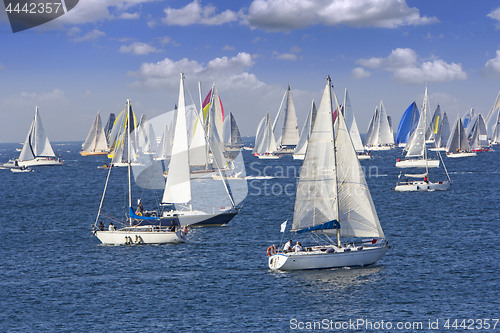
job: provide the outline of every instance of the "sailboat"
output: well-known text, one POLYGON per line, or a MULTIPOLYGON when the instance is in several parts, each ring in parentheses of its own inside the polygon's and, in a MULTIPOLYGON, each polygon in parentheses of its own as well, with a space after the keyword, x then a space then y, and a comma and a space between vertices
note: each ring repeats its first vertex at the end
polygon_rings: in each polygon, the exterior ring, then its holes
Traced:
POLYGON ((375 112, 370 122, 369 126, 365 140, 365 150, 389 150, 394 148, 394 138, 386 111, 382 101, 381 100, 380 106, 375 109, 375 112))
POLYGON ((500 143, 500 114, 498 114, 496 119, 496 123, 494 125, 493 131, 490 142, 491 145, 499 145, 500 143))
POLYGON ((56 156, 43 127, 38 107, 35 110, 35 115, 18 159, 12 159, 1 166, 4 168, 13 168, 37 166, 58 166, 63 165, 64 161, 61 158, 56 156))
POLYGON ((122 111, 116 119, 110 134, 110 147, 113 147, 107 157, 112 158, 111 165, 114 167, 127 167, 130 165, 141 165, 137 160, 137 149, 136 142, 137 133, 135 130, 137 126, 136 118, 131 105, 130 100, 127 100, 126 108, 122 111))
MULTIPOLYGON (((219 211, 210 213, 200 210, 193 209, 193 193, 200 194, 203 189, 209 191, 215 186, 210 183, 201 187, 196 191, 192 191, 192 183, 190 173, 190 158, 188 140, 186 117, 186 111, 184 92, 184 77, 182 73, 181 76, 178 105, 170 162, 168 168, 168 175, 165 186, 162 199, 160 204, 165 208, 161 216, 164 218, 178 217, 181 225, 197 226, 214 225, 225 225, 238 213, 239 209, 237 208, 231 192, 226 181, 225 172, 223 163, 224 159, 217 133, 214 112, 214 104, 212 101, 209 112, 213 115, 208 117, 208 131, 205 135, 217 170, 222 179, 218 184, 223 188, 226 196, 230 203, 230 206, 219 206, 219 211)), ((209 197, 215 196, 210 192, 204 196, 209 197)), ((223 199, 216 198, 219 203, 223 199)), ((211 176, 207 181, 213 180, 211 176)))
POLYGON ((500 130, 499 126, 500 114, 500 92, 499 92, 495 101, 492 107, 488 113, 485 119, 486 124, 489 137, 493 145, 497 145, 500 141, 500 130))
POLYGON ((280 116, 283 111, 284 116, 283 125, 281 135, 277 141, 279 146, 279 152, 283 154, 293 154, 297 145, 299 140, 299 136, 297 120, 296 113, 291 92, 290 85, 289 85, 283 97, 280 107, 272 125, 272 130, 276 137, 276 127, 280 116))
POLYGON ((462 123, 462 118, 458 117, 453 128, 447 144, 448 149, 447 152, 447 156, 452 158, 465 157, 473 157, 478 155, 471 151, 470 147, 465 131, 464 127, 462 123))
POLYGON ((80 153, 82 156, 97 155, 106 155, 109 153, 109 149, 105 133, 100 116, 99 110, 85 141, 82 145, 82 149, 80 153))
POLYGON ((406 152, 405 158, 401 159, 398 159, 395 166, 399 168, 410 168, 414 167, 419 168, 428 168, 439 167, 439 160, 432 160, 427 158, 427 155, 425 131, 427 127, 426 122, 426 111, 428 106, 427 97, 427 88, 426 86, 424 98, 424 104, 422 107, 422 113, 417 126, 410 139, 406 147, 404 148, 403 153, 406 152))
MULTIPOLYGON (((127 163, 128 177, 128 202, 129 212, 127 220, 124 222, 102 213, 103 204, 112 168, 109 168, 108 175, 101 200, 94 227, 94 234, 103 244, 112 245, 151 244, 184 243, 187 232, 187 229, 181 229, 179 220, 175 215, 168 219, 161 218, 158 216, 143 216, 141 212, 135 213, 132 208, 132 191, 131 187, 132 181, 131 176, 132 172, 130 159, 127 163), (107 230, 104 228, 104 224, 101 218, 107 217, 112 220, 107 230), (122 223, 124 227, 115 228, 113 221, 116 223, 122 223)), ((125 117, 130 120, 133 116, 130 100, 128 98, 125 117)), ((132 145, 131 140, 127 140, 125 148, 128 152, 127 155, 131 157, 132 151, 132 145)))
POLYGON ((280 158, 280 154, 278 152, 277 146, 272 127, 270 117, 268 112, 265 117, 261 121, 257 130, 255 145, 253 152, 259 159, 276 159, 280 158))
POLYGON ((473 126, 471 136, 470 147, 473 152, 480 152, 491 151, 490 144, 489 145, 487 130, 486 125, 481 114, 478 114, 476 121, 473 126))
POLYGON ((380 224, 368 187, 343 117, 340 111, 334 126, 330 76, 327 82, 310 138, 297 187, 292 230, 298 234, 309 232, 319 237, 326 237, 325 244, 310 246, 301 251, 291 252, 277 251, 272 246, 268 263, 269 268, 275 270, 288 270, 321 269, 340 267, 363 266, 374 264, 388 251, 389 247, 380 224), (369 241, 349 244, 340 242, 340 237, 370 237, 369 241), (332 241, 328 235, 336 235, 337 241, 332 241))
POLYGON ((414 101, 405 111, 399 123, 397 132, 396 137, 395 144, 400 147, 405 147, 407 144, 411 136, 417 127, 420 117, 417 105, 414 101))
POLYGON ((447 151, 447 145, 446 147, 450 134, 450 126, 448 118, 446 113, 445 111, 438 127, 437 133, 435 135, 434 147, 429 149, 432 151, 447 151))
POLYGON ((226 116, 223 122, 223 140, 226 150, 233 151, 239 151, 243 145, 243 144, 240 132, 235 119, 231 111, 228 116, 226 116))
POLYGON ((364 149, 357 124, 354 115, 349 96, 347 88, 345 90, 343 107, 341 107, 345 121, 355 149, 358 157, 358 159, 362 160, 371 159, 369 152, 364 149))
POLYGON ((427 143, 434 143, 435 139, 435 135, 436 135, 439 128, 440 121, 441 117, 441 109, 439 104, 438 104, 432 118, 428 128, 425 134, 426 142, 427 143))
POLYGON ((311 109, 307 116, 302 129, 301 132, 298 143, 294 151, 293 155, 293 159, 302 160, 304 159, 307 146, 312 128, 312 118, 317 112, 315 104, 313 99, 311 109))
MULTIPOLYGON (((426 86, 421 116, 418 125, 413 134, 408 145, 404 148, 407 151, 406 160, 396 162, 396 167, 410 167, 425 168, 425 174, 405 174, 405 180, 402 179, 402 172, 398 177, 398 181, 394 189, 394 190, 399 192, 420 191, 424 191, 447 190, 451 184, 451 180, 443 161, 443 167, 448 180, 434 182, 429 179, 429 167, 439 167, 439 160, 429 160, 427 157, 427 153, 425 136, 426 124, 426 113, 428 105, 427 94, 427 88, 426 86), (419 178, 422 180, 409 180, 408 178, 419 178), (408 162, 405 164, 401 163, 408 162)), ((442 160, 440 153, 437 151, 438 156, 442 160)))

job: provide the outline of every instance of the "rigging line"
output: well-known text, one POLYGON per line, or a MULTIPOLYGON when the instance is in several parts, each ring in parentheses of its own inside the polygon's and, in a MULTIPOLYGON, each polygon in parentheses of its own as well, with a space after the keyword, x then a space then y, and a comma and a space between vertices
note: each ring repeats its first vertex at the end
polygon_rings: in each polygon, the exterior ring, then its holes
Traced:
POLYGON ((97 222, 101 213, 102 206, 106 191, 109 179, 112 167, 110 167, 108 171, 108 173, 104 189, 103 194, 101 199, 99 208, 95 223, 96 228, 97 226, 97 222))

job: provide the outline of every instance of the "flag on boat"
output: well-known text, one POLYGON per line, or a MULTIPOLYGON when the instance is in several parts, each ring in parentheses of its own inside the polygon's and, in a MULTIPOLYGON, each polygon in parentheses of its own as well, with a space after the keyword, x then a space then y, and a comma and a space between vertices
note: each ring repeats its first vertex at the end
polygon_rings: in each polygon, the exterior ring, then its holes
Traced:
POLYGON ((287 220, 285 221, 281 224, 281 228, 280 232, 284 233, 286 228, 287 222, 287 220))

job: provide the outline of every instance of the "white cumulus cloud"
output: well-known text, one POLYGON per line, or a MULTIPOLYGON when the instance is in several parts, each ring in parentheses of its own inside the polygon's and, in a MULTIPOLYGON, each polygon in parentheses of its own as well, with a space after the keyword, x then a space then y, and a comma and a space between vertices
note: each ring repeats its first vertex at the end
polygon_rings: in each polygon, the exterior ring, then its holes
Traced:
POLYGON ((359 27, 371 27, 394 28, 407 25, 420 25, 438 22, 438 18, 422 16, 417 8, 410 8, 405 0, 254 0, 251 4, 245 17, 245 23, 252 27, 274 31, 286 31, 303 28, 313 25, 321 24, 326 26, 345 25, 359 27))
POLYGON ((220 25, 238 20, 238 13, 228 10, 218 14, 216 14, 217 8, 210 4, 203 7, 198 0, 195 0, 184 7, 179 9, 176 9, 169 7, 164 10, 166 15, 162 22, 168 25, 177 25, 184 26, 193 24, 216 25, 220 25))
POLYGON ((496 9, 488 14, 487 17, 491 17, 490 18, 497 21, 496 28, 497 30, 500 29, 500 7, 496 9))
POLYGON ((265 84, 258 80, 254 75, 246 71, 253 66, 254 62, 251 55, 247 53, 240 53, 233 58, 224 57, 216 58, 209 61, 206 65, 186 58, 176 61, 166 58, 158 63, 143 63, 138 71, 134 72, 129 72, 128 75, 138 79, 133 86, 156 89, 165 87, 174 88, 178 86, 179 74, 181 71, 191 81, 213 82, 217 81, 217 86, 221 89, 235 89, 238 87, 244 87, 251 89, 260 87, 265 84))
POLYGON ((145 43, 139 42, 135 42, 128 46, 122 45, 119 50, 122 53, 131 53, 137 55, 146 55, 150 53, 159 52, 159 50, 155 47, 145 43))
POLYGON ((393 79, 398 82, 406 84, 424 84, 428 82, 442 82, 458 80, 465 80, 468 75, 464 72, 461 64, 451 63, 447 63, 441 59, 437 59, 429 61, 420 61, 418 56, 414 50, 407 48, 399 48, 392 51, 388 57, 384 58, 359 59, 356 63, 364 67, 374 69, 382 69, 393 73, 393 79))
POLYGON ((371 73, 367 71, 364 68, 360 67, 356 67, 358 68, 354 68, 351 72, 351 79, 354 80, 369 77, 371 76, 371 73))
POLYGON ((482 68, 481 73, 484 77, 487 77, 496 78, 500 77, 500 50, 496 50, 496 57, 487 61, 484 67, 482 68))

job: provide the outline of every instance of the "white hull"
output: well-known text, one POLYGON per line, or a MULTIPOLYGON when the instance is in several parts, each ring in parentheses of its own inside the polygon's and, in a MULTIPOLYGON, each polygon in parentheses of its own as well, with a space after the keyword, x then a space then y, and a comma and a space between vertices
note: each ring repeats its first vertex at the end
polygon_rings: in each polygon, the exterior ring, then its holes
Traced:
POLYGON ((252 151, 253 149, 253 147, 243 147, 244 150, 247 150, 252 151))
POLYGON ((407 144, 408 143, 399 143, 398 146, 400 148, 405 148, 407 144))
POLYGON ((431 160, 419 159, 411 160, 413 159, 410 159, 406 160, 401 160, 396 162, 395 166, 399 168, 427 168, 425 167, 431 168, 435 168, 439 167, 440 161, 438 160, 431 160))
MULTIPOLYGON (((127 162, 119 162, 111 164, 113 165, 111 166, 115 167, 128 167, 129 165, 129 163, 127 162)), ((131 164, 130 162, 130 166, 143 166, 144 164, 136 162, 132 162, 131 164)))
POLYGON ((391 146, 371 146, 369 147, 365 147, 365 150, 372 151, 378 151, 389 150, 395 147, 391 146))
POLYGON ((293 155, 293 159, 300 160, 304 160, 305 156, 305 154, 293 154, 292 157, 293 155))
POLYGON ((371 159, 371 155, 365 154, 359 154, 361 155, 357 155, 358 159, 360 160, 364 160, 371 159))
POLYGON ((417 192, 423 192, 441 190, 447 190, 450 186, 449 181, 445 181, 433 183, 434 182, 414 181, 416 182, 402 183, 397 185, 394 189, 395 191, 404 192, 416 191, 417 192))
POLYGON ((474 152, 463 152, 461 153, 447 153, 446 156, 452 158, 469 157, 474 157, 478 155, 474 152))
POLYGON ((280 157, 280 155, 268 154, 264 154, 262 155, 257 155, 259 159, 279 159, 280 157))
POLYGON ((174 231, 176 232, 163 230, 159 231, 153 231, 153 226, 145 226, 147 227, 129 228, 125 228, 114 231, 96 231, 95 234, 102 243, 108 245, 121 245, 144 244, 166 244, 181 243, 185 242, 185 234, 182 230, 174 231))
POLYGON ((433 151, 446 151, 448 150, 447 147, 440 147, 438 148, 431 148, 428 150, 433 151))
POLYGON ((33 166, 58 166, 63 165, 63 161, 56 158, 42 157, 38 157, 32 160, 22 161, 18 161, 19 166, 24 166, 28 167, 33 166))
POLYGON ((32 172, 34 171, 33 169, 25 168, 10 168, 11 172, 16 173, 32 172))
POLYGON ((349 251, 341 250, 342 252, 329 253, 325 251, 306 251, 286 253, 280 253, 270 256, 268 260, 269 268, 275 270, 294 270, 321 269, 345 267, 365 266, 373 264, 379 260, 390 248, 386 245, 375 247, 366 247, 354 248, 349 251))

